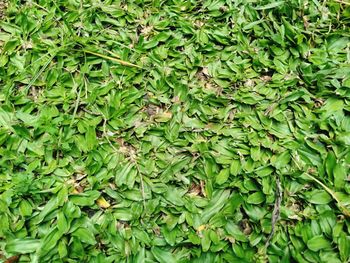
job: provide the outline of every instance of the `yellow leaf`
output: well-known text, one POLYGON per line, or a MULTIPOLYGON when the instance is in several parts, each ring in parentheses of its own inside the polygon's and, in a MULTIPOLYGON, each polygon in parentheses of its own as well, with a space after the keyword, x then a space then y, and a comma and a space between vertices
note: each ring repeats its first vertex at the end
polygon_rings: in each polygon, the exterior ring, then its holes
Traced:
POLYGON ((97 205, 101 207, 101 208, 105 208, 105 209, 111 206, 110 205, 103 197, 100 197, 100 198, 96 200, 97 205))
POLYGON ((172 113, 170 112, 162 112, 164 113, 160 113, 155 116, 155 121, 158 122, 165 122, 169 121, 172 117, 172 113))
POLYGON ((206 228, 206 226, 204 225, 200 225, 197 229, 198 232, 200 232, 206 228))

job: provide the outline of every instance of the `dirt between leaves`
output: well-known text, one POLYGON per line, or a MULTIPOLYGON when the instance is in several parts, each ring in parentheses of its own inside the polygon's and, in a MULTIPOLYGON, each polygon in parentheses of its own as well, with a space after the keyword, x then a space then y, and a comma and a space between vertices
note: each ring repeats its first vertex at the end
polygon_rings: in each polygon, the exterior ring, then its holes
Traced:
POLYGON ((4 19, 5 17, 5 12, 7 8, 8 4, 8 1, 6 0, 0 0, 0 21, 4 19))

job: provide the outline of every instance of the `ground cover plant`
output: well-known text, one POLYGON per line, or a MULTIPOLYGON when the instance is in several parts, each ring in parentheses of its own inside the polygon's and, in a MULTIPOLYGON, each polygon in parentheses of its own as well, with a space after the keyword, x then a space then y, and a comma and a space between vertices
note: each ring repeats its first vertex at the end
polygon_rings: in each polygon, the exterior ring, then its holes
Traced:
POLYGON ((350 5, 346 1, 292 0, 279 1, 231 0, 89 0, 40 0, 22 1, 0 1, 0 261, 5 262, 260 262, 350 262, 350 186, 349 182, 350 146, 350 5))

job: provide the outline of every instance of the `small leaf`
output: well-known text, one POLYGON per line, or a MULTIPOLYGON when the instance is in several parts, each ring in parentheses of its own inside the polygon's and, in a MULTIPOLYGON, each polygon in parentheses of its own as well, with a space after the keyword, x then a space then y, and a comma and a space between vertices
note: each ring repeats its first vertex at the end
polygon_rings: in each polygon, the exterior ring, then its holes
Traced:
POLYGON ((261 156, 261 154, 260 147, 251 147, 250 152, 251 150, 251 157, 253 160, 254 161, 259 161, 259 160, 261 156))
POLYGON ((334 186, 338 189, 343 189, 345 185, 347 176, 347 172, 345 167, 342 164, 338 163, 334 166, 333 172, 334 178, 334 186))
POLYGON ((110 207, 110 204, 106 201, 104 197, 101 196, 101 197, 96 200, 97 205, 100 207, 105 209, 110 207))
POLYGON ((95 200, 99 198, 100 194, 100 192, 98 191, 92 190, 90 191, 86 191, 86 192, 75 195, 71 195, 69 198, 70 202, 71 200, 75 205, 82 206, 93 206, 95 202, 95 200))
POLYGON ((25 200, 22 200, 19 207, 20 209, 20 213, 21 211, 22 216, 30 216, 32 213, 32 207, 29 201, 25 200))
POLYGON ((275 166, 277 169, 281 169, 285 167, 290 161, 291 157, 289 151, 286 151, 284 152, 278 156, 275 162, 275 166))
POLYGON ((64 240, 60 240, 58 244, 58 252, 61 258, 62 258, 66 257, 68 253, 67 246, 66 242, 64 240))
POLYGON ((230 173, 230 171, 228 168, 226 169, 221 170, 219 174, 217 175, 216 179, 216 183, 220 185, 225 183, 229 177, 230 173))
POLYGON ((67 220, 63 212, 59 212, 57 215, 57 227, 60 232, 64 233, 68 232, 69 228, 69 225, 67 220))
POLYGON ((332 152, 328 152, 325 162, 325 167, 328 175, 331 176, 333 175, 333 171, 335 166, 336 166, 336 158, 333 152, 331 151, 332 152))
POLYGON ((264 202, 265 200, 265 195, 261 192, 256 192, 248 196, 247 201, 247 203, 254 204, 260 204, 264 202))
POLYGON ((241 169, 241 162, 238 160, 233 160, 230 167, 230 173, 235 176, 236 176, 240 173, 241 169))
POLYGON ((87 146, 88 149, 91 150, 96 146, 98 142, 97 139, 96 135, 95 128, 91 126, 89 126, 85 135, 85 138, 87 146))

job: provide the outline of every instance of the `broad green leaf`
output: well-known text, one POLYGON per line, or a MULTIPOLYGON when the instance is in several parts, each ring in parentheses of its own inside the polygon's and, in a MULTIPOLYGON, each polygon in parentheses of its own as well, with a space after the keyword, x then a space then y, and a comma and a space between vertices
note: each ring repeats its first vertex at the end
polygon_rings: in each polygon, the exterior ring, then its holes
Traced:
POLYGON ((345 233, 341 233, 339 238, 338 239, 338 243, 341 260, 344 262, 349 261, 350 257, 350 236, 347 236, 345 233))
POLYGON ((215 192, 213 197, 210 201, 206 207, 202 212, 201 218, 201 222, 204 223, 208 222, 209 219, 213 216, 220 211, 220 210, 225 204, 230 195, 230 190, 227 190, 223 191, 219 191, 215 192))
POLYGON ((244 234, 239 228, 238 226, 231 222, 228 222, 225 227, 226 230, 228 234, 235 238, 237 240, 242 242, 246 242, 248 241, 246 236, 244 234))
POLYGON ((177 262, 175 258, 172 254, 171 252, 167 251, 157 247, 153 247, 151 250, 153 255, 157 260, 158 262, 163 263, 173 263, 177 262))
POLYGON ((5 250, 8 253, 17 254, 22 253, 20 254, 32 253, 36 251, 40 246, 41 241, 38 239, 29 238, 26 238, 22 239, 13 239, 7 242, 6 241, 5 250))
POLYGON ((306 199, 310 202, 314 204, 328 204, 332 199, 330 195, 324 190, 315 190, 305 193, 306 199))
POLYGON ((130 221, 133 217, 131 213, 130 209, 116 209, 116 210, 113 214, 115 218, 121 220, 126 221, 130 221))
POLYGON ((323 249, 327 249, 331 248, 331 244, 324 236, 320 235, 319 236, 315 236, 309 240, 308 239, 307 246, 308 248, 313 251, 318 251, 323 249))
POLYGON ((100 192, 92 190, 93 191, 86 191, 86 192, 74 195, 71 195, 69 198, 70 201, 76 205, 81 206, 92 206, 96 203, 94 202, 99 198, 100 194, 100 192))
POLYGON ((46 255, 53 250, 54 250, 58 242, 63 235, 64 233, 59 230, 56 227, 52 229, 51 230, 42 240, 40 248, 40 256, 44 256, 46 255))
POLYGON ((77 237, 79 238, 81 242, 86 243, 92 245, 96 244, 96 241, 93 233, 87 229, 85 228, 78 228, 77 230, 72 233, 72 235, 77 237))

